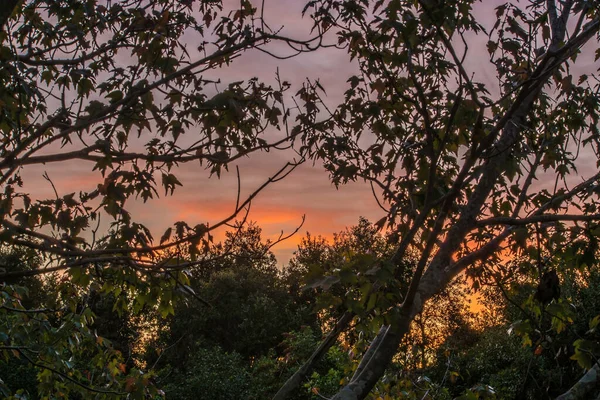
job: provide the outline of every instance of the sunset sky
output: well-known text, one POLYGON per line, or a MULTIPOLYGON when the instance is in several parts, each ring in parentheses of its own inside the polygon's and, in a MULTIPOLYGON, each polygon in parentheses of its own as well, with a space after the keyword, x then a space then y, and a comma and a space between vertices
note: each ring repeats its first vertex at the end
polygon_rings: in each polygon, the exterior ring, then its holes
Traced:
MULTIPOLYGON (((297 235, 274 248, 279 264, 286 263, 307 231, 314 235, 328 236, 358 222, 359 215, 374 221, 385 215, 374 199, 369 185, 359 182, 346 185, 337 190, 329 181, 327 174, 320 165, 304 164, 285 179, 270 186, 253 202, 250 218, 261 226, 265 238, 276 239, 282 231, 285 235, 296 229, 305 214, 306 222, 297 235)), ((126 207, 139 221, 147 225, 157 239, 175 221, 185 220, 191 226, 201 223, 215 223, 230 214, 235 205, 237 185, 235 166, 239 166, 242 183, 242 198, 259 186, 292 156, 288 153, 271 152, 255 154, 231 165, 228 173, 224 173, 219 181, 215 175, 209 179, 208 171, 196 163, 182 166, 173 171, 184 186, 176 190, 174 196, 151 201, 145 204, 129 200, 126 207)), ((279 69, 282 79, 292 82, 292 91, 297 90, 305 79, 319 79, 327 91, 327 99, 330 105, 336 105, 346 88, 346 80, 358 70, 344 51, 327 49, 282 61, 273 59, 257 51, 247 52, 230 66, 214 72, 214 77, 220 77, 225 85, 229 82, 257 76, 267 82, 274 83, 275 72, 279 69)), ((93 190, 101 180, 100 173, 91 171, 93 164, 80 161, 29 167, 24 170, 26 189, 37 198, 53 197, 52 186, 41 177, 46 170, 53 180, 60 195, 80 190, 93 190)), ((295 0, 267 0, 265 16, 272 26, 284 25, 282 33, 295 37, 306 37, 311 22, 300 17, 304 2, 295 0)), ((486 83, 493 95, 496 87, 493 68, 489 63, 485 45, 488 39, 486 35, 481 35, 470 42, 471 60, 467 66, 479 81, 486 83)), ((486 0, 476 5, 475 14, 486 27, 490 28, 495 21, 494 6, 504 2, 486 0)), ((583 56, 589 58, 587 65, 595 70, 592 51, 583 56)), ((201 39, 189 36, 189 48, 195 48, 194 43, 201 39)), ((285 56, 287 49, 280 47, 273 49, 285 56)), ((239 1, 227 1, 236 5, 239 1)))
MULTIPOLYGON (((273 248, 280 265, 286 263, 306 232, 329 237, 334 233, 358 222, 359 215, 375 220, 384 216, 372 196, 370 187, 362 183, 346 185, 338 190, 331 184, 326 173, 321 166, 308 163, 297 169, 284 180, 271 185, 253 202, 249 219, 257 222, 262 229, 264 238, 277 239, 282 232, 286 235, 294 231, 306 216, 305 224, 297 235, 273 248)), ((273 151, 268 153, 258 153, 233 163, 220 179, 215 176, 209 178, 209 172, 197 163, 182 165, 173 172, 183 184, 172 197, 163 197, 144 203, 129 198, 125 208, 140 222, 150 228, 156 240, 173 222, 183 220, 192 226, 201 223, 215 223, 228 216, 234 210, 237 188, 236 165, 240 169, 242 188, 242 200, 291 159, 293 154, 273 151)), ((213 72, 209 76, 222 79, 221 89, 230 82, 255 77, 274 85, 277 69, 283 79, 293 83, 291 92, 295 92, 307 78, 319 78, 325 87, 332 106, 341 99, 346 79, 356 72, 356 64, 350 63, 348 55, 342 51, 323 50, 313 54, 306 54, 285 61, 275 60, 257 51, 247 52, 230 66, 213 72)), ((26 188, 35 198, 54 198, 52 185, 41 177, 47 171, 60 195, 81 190, 93 190, 102 179, 99 171, 92 171, 93 164, 83 161, 25 167, 23 174, 26 188)), ((265 4, 265 16, 273 26, 284 25, 282 33, 298 38, 306 38, 310 29, 310 20, 301 18, 303 2, 267 0, 265 4)), ((191 35, 187 37, 189 49, 193 52, 200 38, 191 35)), ((281 54, 289 54, 289 49, 279 46, 271 46, 281 54)), ((230 7, 239 5, 239 1, 226 1, 230 7)), ((217 239, 224 235, 222 230, 214 235, 217 239)), ((283 135, 273 131, 269 135, 283 135)), ((124 53, 117 57, 127 57, 124 53)))

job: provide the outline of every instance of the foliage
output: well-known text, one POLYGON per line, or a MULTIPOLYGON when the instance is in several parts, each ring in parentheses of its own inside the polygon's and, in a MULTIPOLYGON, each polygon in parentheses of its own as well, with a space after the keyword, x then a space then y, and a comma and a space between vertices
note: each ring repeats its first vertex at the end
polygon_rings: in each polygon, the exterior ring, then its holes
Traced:
POLYGON ((394 266, 385 260, 393 254, 394 247, 376 225, 361 217, 358 224, 333 235, 331 242, 321 237, 313 237, 309 234, 303 239, 290 263, 290 269, 301 271, 306 285, 306 292, 310 290, 317 294, 317 307, 324 309, 321 314, 324 321, 330 323, 340 316, 343 311, 350 310, 361 317, 355 332, 369 338, 377 331, 383 319, 381 311, 397 300, 401 290, 414 266, 408 257, 393 274, 394 266), (376 281, 385 283, 384 287, 373 286, 376 281))
POLYGON ((525 282, 514 282, 509 286, 490 286, 482 299, 484 306, 482 319, 488 321, 472 334, 468 344, 458 335, 449 336, 444 344, 438 351, 437 358, 432 364, 428 372, 435 380, 442 381, 449 371, 452 378, 447 386, 455 397, 478 384, 491 386, 499 398, 555 398, 569 389, 581 376, 581 358, 597 359, 598 354, 591 351, 600 341, 594 328, 590 329, 598 311, 597 296, 599 273, 597 265, 591 267, 582 275, 568 271, 560 275, 562 298, 546 306, 541 314, 534 313, 540 306, 530 303, 536 290, 534 286, 525 282), (562 316, 555 314, 561 304, 567 304, 573 309, 572 320, 560 325, 555 321, 562 316), (579 343, 584 343, 581 350, 576 349, 579 343))
MULTIPOLYGON (((3 351, 7 352, 6 346, 15 343, 7 343, 9 338, 9 326, 13 324, 18 325, 6 310, 17 299, 11 299, 10 293, 20 292, 24 294, 15 305, 21 305, 23 309, 40 308, 44 303, 45 292, 43 283, 37 278, 30 278, 22 281, 23 286, 9 285, 9 282, 5 282, 2 288, 2 304, 0 314, 0 340, 3 351)), ((4 397, 8 397, 13 393, 18 393, 35 398, 37 397, 37 371, 30 363, 20 357, 8 357, 4 353, 0 363, 0 376, 2 380, 0 384, 0 391, 4 397)), ((31 268, 31 263, 35 264, 36 256, 34 252, 16 248, 12 249, 2 248, 0 252, 0 257, 4 265, 10 265, 11 270, 26 270, 31 268)))
MULTIPOLYGON (((22 392, 34 398, 51 392, 63 397, 74 396, 86 396, 92 391, 100 398, 112 397, 119 394, 136 393, 141 396, 154 392, 148 385, 148 375, 126 365, 123 353, 109 340, 97 333, 115 334, 107 330, 114 326, 105 322, 121 322, 112 316, 98 319, 92 308, 98 309, 88 302, 89 298, 67 280, 49 276, 45 281, 32 277, 24 282, 28 286, 10 285, 4 282, 1 287, 2 303, 0 310, 0 331, 2 358, 0 365, 6 379, 2 388, 6 397, 17 396, 22 392), (102 388, 93 388, 102 382, 102 388)), ((3 249, 2 258, 5 264, 13 267, 13 271, 32 271, 38 259, 32 250, 14 249, 3 249)))
MULTIPOLYGON (((271 398, 284 381, 296 370, 301 363, 309 357, 313 349, 318 342, 319 337, 312 328, 305 326, 300 330, 287 333, 281 344, 283 351, 282 356, 277 357, 273 354, 269 354, 258 359, 252 366, 251 372, 253 377, 254 389, 253 399, 271 398)), ((296 400, 315 399, 334 392, 338 390, 341 382, 352 367, 348 354, 341 346, 333 346, 326 354, 316 367, 311 376, 297 392, 291 398, 296 400)))
POLYGON ((190 273, 188 291, 177 296, 174 303, 174 314, 165 319, 158 316, 156 337, 147 345, 146 363, 159 370, 158 379, 165 388, 166 394, 189 399, 189 393, 197 393, 204 381, 213 375, 213 366, 220 376, 213 385, 203 386, 201 392, 207 398, 220 398, 236 391, 238 398, 267 398, 282 383, 281 379, 296 363, 287 357, 307 357, 316 342, 311 325, 318 329, 315 311, 288 286, 292 282, 277 269, 275 259, 270 250, 271 242, 261 240, 261 230, 252 222, 243 227, 227 233, 225 241, 210 248, 210 263, 190 273), (216 360, 223 360, 222 370, 210 363, 210 357, 214 352, 216 360), (241 385, 236 389, 228 388, 234 381, 241 385), (291 332, 300 330, 304 333, 297 336, 291 332), (228 383, 228 375, 233 380, 228 383))
MULTIPOLYGON (((307 2, 304 12, 313 20, 312 38, 305 40, 284 37, 262 18, 263 10, 244 0, 228 10, 220 1, 169 1, 29 0, 7 3, 17 8, 0 14, 0 246, 20 246, 37 252, 26 269, 8 258, 0 265, 2 354, 9 363, 24 359, 38 370, 38 394, 50 397, 84 396, 91 392, 100 397, 156 395, 151 374, 142 372, 117 349, 130 341, 132 314, 154 313, 174 321, 171 329, 184 329, 189 321, 200 329, 201 341, 185 341, 192 366, 210 378, 205 359, 211 354, 240 382, 240 396, 247 386, 238 361, 267 355, 284 330, 298 329, 314 299, 312 292, 284 300, 298 288, 286 288, 268 256, 249 266, 231 252, 255 248, 257 243, 214 245, 212 231, 233 221, 266 186, 283 178, 306 158, 322 163, 336 186, 359 180, 371 183, 384 215, 374 226, 364 223, 331 245, 308 237, 288 277, 307 274, 308 288, 318 292, 323 314, 322 325, 333 329, 310 361, 295 371, 276 399, 298 390, 307 377, 332 389, 341 369, 312 372, 342 331, 358 348, 354 371, 333 399, 359 399, 387 390, 381 378, 416 324, 441 317, 432 306, 458 275, 465 274, 475 289, 494 283, 522 315, 510 321, 510 329, 541 361, 534 365, 549 383, 554 372, 545 363, 546 353, 572 356, 566 368, 590 368, 597 363, 597 313, 579 309, 575 300, 594 302, 581 284, 597 261, 600 213, 598 161, 600 150, 600 86, 595 69, 586 65, 584 52, 596 55, 600 21, 597 1, 573 0, 479 5, 473 0, 318 0, 307 2), (252 152, 293 146, 297 158, 286 164, 219 221, 175 222, 156 242, 151 231, 130 213, 132 203, 174 194, 179 185, 178 167, 196 161, 217 176, 232 162, 252 152), (290 85, 277 74, 271 86, 256 78, 220 83, 206 77, 252 48, 269 53, 268 43, 279 42, 293 54, 318 50, 331 36, 358 66, 338 106, 325 106, 324 88, 318 80, 307 81, 288 108, 290 85), (27 191, 29 168, 51 163, 67 166, 74 162, 86 163, 90 186, 73 193, 58 193, 49 174, 43 176, 54 192, 49 198, 33 198, 27 191), (180 292, 190 301, 216 306, 177 326, 175 311, 191 312, 180 292), (52 285, 52 295, 37 311, 34 298, 27 299, 27 285, 52 285), (95 332, 103 326, 123 328, 114 345, 95 332), (482 26, 474 6, 496 15, 493 26, 482 26), (23 279, 61 271, 54 283, 23 279), (560 279, 576 283, 577 291, 559 294, 560 279), (489 57, 482 73, 471 70, 486 49, 489 57), (479 81, 487 73, 495 75, 494 81, 479 81), (276 312, 282 300, 285 313, 276 312), (265 282, 268 294, 258 290, 265 282), (384 239, 377 230, 388 229, 384 239)), ((446 396, 444 388, 424 378, 416 382, 403 370, 396 382, 413 397, 432 388, 446 396)), ((514 369, 492 377, 503 393, 529 393, 529 385, 513 386, 514 369)), ((472 340, 453 302, 453 319, 441 336, 457 332, 472 340)), ((496 395, 485 383, 478 382, 464 390, 465 399, 496 395)), ((424 367, 428 357, 424 352, 419 363, 406 363, 401 369, 424 367)), ((179 367, 166 357, 155 355, 153 361, 179 367)), ((483 340, 481 352, 495 354, 483 340)), ((431 340, 421 331, 423 347, 431 340)), ((159 347, 166 352, 173 337, 159 347)), ((217 385, 214 391, 236 389, 217 385)))
MULTIPOLYGON (((467 347, 452 346, 452 351, 440 352, 439 357, 450 362, 449 368, 454 373, 450 384, 451 392, 456 396, 478 384, 486 384, 492 387, 497 394, 499 398, 524 398, 522 390, 523 376, 524 371, 528 371, 529 363, 531 359, 531 350, 523 347, 519 339, 508 335, 504 326, 491 327, 483 331, 471 345, 467 347)), ((531 372, 534 376, 539 377, 536 373, 538 366, 533 364, 531 372)), ((441 368, 445 369, 446 365, 440 363, 437 369, 442 374, 441 368)))
MULTIPOLYGON (((37 251, 37 260, 27 272, 15 268, 9 261, 0 265, 0 281, 5 302, 20 310, 5 313, 4 357, 21 357, 39 368, 40 395, 69 396, 70 391, 90 391, 104 397, 124 393, 140 397, 151 384, 150 376, 136 370, 124 347, 129 340, 130 308, 134 314, 155 308, 164 316, 172 314, 176 289, 186 284, 185 272, 208 260, 198 260, 203 248, 212 245, 212 231, 232 221, 241 211, 248 211, 250 202, 265 186, 292 171, 304 156, 291 160, 247 197, 239 199, 232 213, 209 225, 208 221, 176 222, 156 241, 148 228, 131 214, 134 202, 149 202, 163 194, 172 195, 182 184, 177 170, 192 161, 218 177, 232 162, 253 152, 288 147, 301 131, 289 123, 294 113, 285 105, 291 85, 277 74, 269 85, 254 77, 225 83, 207 77, 211 72, 232 64, 242 53, 279 41, 292 53, 317 50, 323 30, 318 29, 305 41, 283 36, 272 30, 258 7, 245 0, 230 7, 214 0, 181 1, 31 0, 4 3, 0 23, 0 246, 18 246, 37 251), (44 171, 44 183, 54 192, 47 198, 38 198, 27 189, 39 184, 29 173, 51 163, 70 170, 74 165, 86 176, 84 187, 76 192, 59 193, 51 175, 44 171), (36 319, 29 317, 28 305, 19 301, 23 294, 15 284, 27 286, 27 277, 62 272, 52 294, 56 301, 36 319), (186 265, 155 263, 164 251, 189 255, 186 265), (85 355, 100 373, 74 361, 85 355), (117 332, 113 346, 105 337, 117 332), (267 128, 279 133, 265 135, 267 128)), ((295 105, 299 110, 308 105, 304 121, 314 120, 314 107, 304 94, 313 91, 310 85, 300 89, 295 105)))
POLYGON ((210 348, 198 346, 186 362, 186 371, 174 374, 164 388, 167 397, 171 399, 188 399, 193 398, 207 400, 211 399, 220 400, 248 398, 250 382, 250 377, 244 367, 241 356, 236 353, 227 353, 218 347, 210 348))
POLYGON ((426 304, 420 314, 416 316, 412 324, 410 332, 400 345, 395 362, 399 362, 406 371, 408 376, 416 374, 433 364, 442 367, 446 365, 445 360, 435 360, 435 356, 442 345, 447 349, 448 344, 447 339, 451 338, 455 341, 452 346, 460 348, 470 347, 477 336, 478 319, 471 309, 471 291, 464 279, 457 279, 442 292, 434 297, 430 304, 426 304))
POLYGON ((325 365, 329 364, 330 368, 325 371, 322 367, 315 370, 312 374, 309 381, 303 386, 312 393, 311 399, 315 400, 323 397, 328 397, 339 390, 341 384, 346 378, 352 367, 347 354, 340 347, 333 347, 329 349, 324 361, 325 365), (320 368, 323 372, 318 372, 320 368))
POLYGON ((262 356, 281 342, 283 333, 298 329, 303 324, 315 324, 314 312, 291 295, 275 264, 275 258, 269 250, 270 243, 261 241, 261 230, 254 223, 228 234, 225 241, 211 250, 212 263, 190 274, 188 287, 192 291, 178 296, 174 305, 174 315, 159 325, 165 326, 158 333, 157 342, 151 345, 151 349, 160 349, 176 343, 170 354, 161 356, 163 362, 170 361, 174 366, 185 365, 186 357, 193 352, 196 343, 201 342, 221 347, 224 351, 240 354, 246 361, 262 356))
MULTIPOLYGON (((560 265, 574 271, 596 262, 599 174, 592 166, 598 159, 600 138, 597 124, 600 107, 596 70, 585 67, 583 52, 594 54, 600 25, 596 4, 577 0, 480 5, 478 9, 496 13, 497 23, 485 27, 475 14, 475 1, 324 1, 311 2, 308 6, 320 11, 316 24, 335 27, 339 41, 358 64, 361 72, 349 78, 344 100, 338 107, 323 110, 327 117, 317 124, 307 124, 304 144, 313 158, 323 162, 335 185, 364 179, 379 191, 386 214, 385 224, 398 240, 393 256, 375 270, 389 272, 370 284, 383 290, 375 299, 374 311, 380 307, 386 312, 373 314, 382 326, 376 339, 377 351, 366 351, 363 366, 333 399, 364 399, 382 376, 421 308, 460 274, 465 272, 477 288, 491 280, 500 264, 506 273, 524 278, 536 273, 539 280, 560 265), (399 262, 410 256, 417 260, 409 283, 405 287, 387 286, 399 262), (487 43, 488 60, 482 60, 481 38, 487 43), (495 74, 495 80, 479 81, 486 74, 495 74), (518 263, 503 263, 504 258, 519 259, 518 263), (483 73, 472 73, 474 64, 479 65, 483 73)), ((568 306, 559 302, 550 304, 568 321, 568 306)), ((346 303, 345 308, 362 320, 365 309, 346 303)), ((360 290, 362 279, 339 280, 360 290)), ((326 290, 333 280, 324 278, 318 283, 326 290)), ((299 383, 290 380, 287 391, 299 383)))

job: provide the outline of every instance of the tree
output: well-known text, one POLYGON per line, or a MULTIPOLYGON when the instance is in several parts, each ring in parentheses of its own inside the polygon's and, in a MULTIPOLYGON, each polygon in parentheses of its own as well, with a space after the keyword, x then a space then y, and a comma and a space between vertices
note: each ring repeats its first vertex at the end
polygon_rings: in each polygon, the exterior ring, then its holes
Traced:
MULTIPOLYGON (((193 353, 195 347, 218 346, 226 352, 235 352, 247 361, 261 357, 280 344, 285 333, 299 329, 304 325, 317 325, 315 313, 289 290, 289 285, 276 266, 274 255, 270 251, 270 242, 261 240, 261 230, 254 223, 228 234, 224 242, 211 248, 213 263, 190 273, 189 287, 196 296, 184 292, 175 299, 174 314, 158 324, 165 327, 159 330, 157 340, 150 342, 149 349, 158 351, 163 363, 168 362, 176 368, 186 369, 186 358, 193 353), (198 301, 196 297, 206 300, 210 306, 198 301), (169 354, 163 354, 163 348, 170 348, 169 354)), ((149 363, 156 363, 151 358, 149 363)))
POLYGON ((333 322, 348 308, 353 306, 355 298, 349 294, 355 290, 356 282, 353 278, 354 271, 361 270, 365 272, 371 268, 374 261, 390 255, 393 247, 388 244, 385 237, 376 226, 361 216, 357 225, 347 228, 343 231, 334 234, 331 242, 321 236, 313 237, 309 233, 302 239, 286 272, 295 274, 297 284, 305 284, 302 290, 305 296, 311 296, 317 304, 322 308, 321 312, 323 322, 333 322), (309 289, 326 287, 326 291, 319 291, 317 296, 309 289), (343 283, 330 289, 337 281, 343 283))
MULTIPOLYGON (((400 267, 395 269, 396 275, 384 275, 389 265, 381 264, 383 268, 378 271, 373 271, 373 265, 393 254, 393 233, 384 235, 376 225, 361 217, 358 224, 334 235, 331 241, 321 237, 314 237, 309 234, 302 240, 290 263, 289 270, 300 274, 306 283, 303 293, 316 297, 314 301, 323 326, 330 326, 348 310, 355 316, 353 330, 345 330, 341 341, 353 356, 362 354, 379 329, 383 316, 376 310, 370 315, 376 304, 382 307, 382 301, 375 292, 365 296, 371 290, 370 279, 360 277, 378 274, 378 279, 386 279, 386 287, 379 287, 380 292, 402 291, 414 270, 416 263, 410 256, 403 260, 400 267), (313 286, 318 288, 314 294, 313 286)), ((374 396, 385 396, 390 383, 411 378, 423 380, 422 371, 429 366, 438 348, 446 338, 454 336, 471 336, 473 317, 469 310, 469 302, 466 298, 470 291, 463 278, 454 281, 425 306, 415 318, 414 329, 404 338, 395 355, 395 362, 391 369, 404 369, 399 374, 391 373, 386 375, 386 384, 375 389, 374 396)), ((295 378, 314 376, 300 369, 296 373, 295 378)), ((394 297, 388 295, 387 306, 394 297)))
MULTIPOLYGON (((174 304, 174 314, 164 318, 155 314, 155 329, 148 330, 155 336, 147 341, 144 362, 156 371, 156 378, 168 398, 239 398, 260 399, 267 398, 274 393, 306 352, 310 353, 320 334, 316 313, 304 296, 292 287, 296 282, 287 274, 277 269, 275 257, 270 250, 271 241, 261 239, 261 229, 249 222, 244 228, 228 232, 224 241, 211 247, 211 263, 195 270, 190 275, 188 289, 176 297, 174 304), (210 304, 198 301, 198 297, 210 304)), ((327 373, 332 363, 325 362, 318 370, 327 373)), ((296 397, 302 399, 309 398, 307 389, 296 397)))
POLYGON ((599 345, 597 328, 598 316, 598 264, 583 269, 562 271, 559 275, 561 283, 561 299, 543 308, 535 297, 538 281, 537 277, 520 275, 506 276, 501 282, 485 287, 479 300, 485 305, 479 316, 485 324, 464 339, 461 335, 451 334, 437 352, 436 359, 425 373, 435 381, 446 382, 446 386, 453 398, 476 386, 489 385, 499 398, 553 399, 564 393, 579 393, 577 398, 594 398, 594 361, 598 358, 599 345), (588 370, 580 382, 576 383, 582 374, 582 367, 588 370), (444 376, 453 376, 452 382, 444 376))
MULTIPOLYGON (((499 265, 516 275, 534 271, 539 278, 554 268, 578 269, 595 261, 597 247, 599 174, 588 165, 597 162, 600 140, 598 129, 598 86, 594 70, 586 69, 584 58, 593 52, 600 25, 597 3, 573 0, 501 4, 496 7, 486 2, 482 12, 497 13, 498 23, 485 28, 474 15, 474 1, 323 1, 308 5, 321 11, 317 24, 336 27, 339 40, 358 63, 361 73, 350 78, 344 101, 338 108, 328 108, 330 116, 317 125, 309 124, 303 138, 313 157, 322 160, 336 185, 359 179, 369 182, 381 192, 389 229, 396 233, 399 241, 390 262, 402 261, 409 252, 416 252, 418 261, 409 284, 395 305, 372 308, 384 316, 384 324, 349 382, 333 399, 364 399, 383 374, 422 306, 459 274, 467 274, 476 287, 492 276, 499 265), (485 35, 490 70, 495 70, 497 82, 480 82, 470 66, 482 63, 481 37, 485 35), (502 262, 504 256, 521 256, 522 264, 502 262)), ((371 279, 373 291, 366 291, 362 303, 387 286, 379 279, 371 279)), ((282 399, 299 381, 290 379, 277 398, 282 399)), ((346 327, 352 319, 346 316, 340 324, 346 327)))
MULTIPOLYGON (((68 353, 86 348, 70 343, 83 334, 89 346, 100 348, 108 342, 94 337, 92 308, 78 300, 97 293, 115 302, 110 308, 117 313, 129 308, 157 307, 165 315, 173 312, 173 291, 185 285, 186 271, 211 261, 201 256, 202 246, 211 246, 212 232, 248 210, 252 201, 265 186, 282 178, 302 162, 304 155, 300 153, 244 199, 241 195, 231 213, 215 223, 178 221, 155 241, 149 229, 134 218, 128 210, 132 202, 173 194, 181 183, 176 174, 180 165, 196 162, 217 176, 235 160, 257 151, 288 147, 302 131, 299 126, 292 127, 288 120, 304 108, 301 118, 315 118, 316 108, 311 100, 312 86, 301 87, 294 108, 285 106, 291 84, 276 75, 271 86, 254 78, 233 82, 222 82, 206 77, 210 72, 230 64, 245 51, 269 51, 268 43, 281 42, 289 52, 274 56, 290 56, 320 48, 324 31, 317 29, 309 39, 298 40, 280 35, 262 17, 263 11, 244 0, 228 10, 220 1, 72 0, 65 1, 31 0, 4 3, 0 17, 0 205, 0 245, 25 247, 37 251, 39 263, 29 270, 16 270, 7 263, 0 265, 0 282, 4 282, 3 291, 21 315, 30 312, 19 300, 19 279, 59 272, 62 278, 57 299, 61 317, 55 321, 69 321, 67 325, 47 325, 51 332, 60 328, 65 351, 46 358, 35 343, 13 336, 3 337, 0 348, 7 357, 17 353, 41 371, 42 392, 67 395, 72 388, 90 390, 103 397, 130 392, 142 397, 151 384, 150 377, 134 369, 125 371, 119 352, 112 349, 96 361, 103 373, 94 375, 69 362, 68 353), (33 198, 24 187, 24 173, 28 168, 55 163, 72 166, 73 161, 95 174, 88 187, 73 193, 58 193, 50 175, 43 175, 55 194, 49 198, 33 198), (157 263, 163 251, 172 253, 174 258, 157 263), (177 263, 179 252, 190 256, 185 262, 177 263), (268 127, 274 127, 277 135, 265 135, 268 127)), ((32 321, 24 318, 20 322, 25 330, 32 321)), ((40 312, 40 320, 49 316, 40 312)))
MULTIPOLYGON (((311 41, 300 42, 270 34, 265 22, 258 28, 257 9, 246 1, 229 17, 218 2, 130 2, 104 5, 96 1, 63 3, 31 1, 18 8, 2 34, 3 136, 1 182, 5 190, 2 196, 3 242, 35 248, 60 262, 53 270, 65 270, 94 262, 125 263, 142 270, 149 268, 139 259, 186 242, 194 242, 190 249, 194 255, 199 242, 207 239, 211 231, 229 222, 248 205, 262 187, 237 205, 233 213, 214 225, 199 224, 194 227, 179 223, 162 237, 161 245, 153 245, 152 236, 144 226, 133 221, 124 204, 131 196, 147 201, 158 195, 160 186, 170 195, 181 184, 171 170, 180 164, 192 162, 206 163, 211 172, 217 174, 231 162, 252 152, 285 145, 299 134, 298 128, 269 143, 262 135, 266 128, 286 122, 290 111, 284 104, 283 95, 289 88, 289 83, 277 79, 279 87, 274 88, 253 79, 218 87, 221 91, 210 98, 215 82, 202 77, 202 73, 230 63, 243 52, 279 40, 300 46, 299 52, 311 50, 311 41), (18 189, 22 183, 21 170, 26 166, 82 159, 103 175, 95 188, 46 200, 34 200, 18 189), (112 219, 110 234, 90 240, 83 235, 104 210, 112 219), (208 28, 214 31, 214 40, 201 43, 197 49, 189 49, 181 42, 183 34, 209 35, 208 28), (41 233, 46 227, 61 234, 57 238, 41 233), (192 139, 183 136, 192 128, 199 128, 192 139), (191 13, 195 5, 203 19, 198 21, 191 13), (159 136, 148 138, 141 135, 154 130, 159 136), (57 20, 51 26, 46 22, 48 18, 57 20)), ((269 181, 278 179, 294 165, 288 164, 269 181)))
MULTIPOLYGON (((36 370, 25 360, 14 357, 0 359, 0 367, 2 379, 0 383, 0 390, 6 398, 12 392, 20 391, 33 397, 37 395, 36 382, 36 370)), ((39 277, 30 277, 21 281, 22 295, 20 301, 24 309, 42 309, 46 303, 46 297, 51 295, 39 277)), ((12 270, 25 270, 34 268, 38 260, 35 252, 27 249, 11 248, 0 248, 0 257, 3 265, 10 265, 12 270)), ((0 336, 4 342, 9 334, 13 320, 21 318, 28 318, 27 314, 21 315, 10 307, 11 299, 7 290, 0 291, 5 299, 0 307, 0 336)))
MULTIPOLYGON (((100 350, 89 327, 94 317, 90 307, 79 307, 79 299, 97 289, 115 298, 115 309, 155 307, 166 316, 173 312, 173 292, 188 285, 187 269, 211 262, 201 252, 212 243, 212 231, 229 223, 250 204, 263 187, 286 176, 305 156, 323 162, 335 185, 365 179, 381 194, 385 217, 375 225, 389 228, 393 255, 354 259, 313 284, 324 289, 348 286, 350 298, 332 332, 276 398, 295 391, 312 366, 357 317, 377 332, 347 385, 334 398, 364 399, 385 371, 417 314, 459 274, 466 273, 477 288, 503 269, 519 275, 551 276, 553 270, 582 268, 595 262, 598 245, 598 172, 589 170, 589 159, 599 159, 598 89, 595 71, 587 71, 583 61, 600 29, 597 1, 570 0, 504 4, 495 8, 498 24, 486 28, 476 19, 473 0, 397 0, 370 2, 366 0, 314 0, 305 7, 314 22, 312 39, 297 40, 279 35, 248 0, 230 12, 214 1, 127 0, 122 2, 29 0, 9 3, 0 15, 0 130, 2 137, 0 168, 0 243, 37 250, 41 262, 35 269, 0 272, 0 281, 61 271, 65 278, 58 306, 68 329, 48 324, 48 344, 60 335, 61 349, 50 357, 20 338, 4 337, 0 348, 8 357, 16 351, 38 369, 43 392, 67 395, 73 386, 105 397, 130 392, 142 397, 151 392, 151 377, 137 370, 123 371, 121 355, 109 346, 100 350), (199 162, 217 175, 233 161, 252 152, 288 146, 296 138, 298 158, 284 166, 217 224, 177 222, 158 240, 126 210, 135 197, 148 202, 162 190, 171 195, 180 184, 176 167, 187 162, 199 162), (327 33, 337 36, 337 47, 344 47, 361 71, 349 79, 342 105, 326 108, 320 81, 310 82, 298 91, 298 106, 287 108, 285 101, 290 84, 276 76, 273 87, 254 79, 215 86, 202 74, 233 62, 243 52, 254 48, 271 54, 267 43, 281 42, 294 54, 318 49, 327 33), (23 187, 23 170, 31 165, 83 161, 100 175, 90 188, 77 193, 57 193, 50 199, 32 199, 23 187), (94 361, 104 374, 87 376, 69 363, 69 356, 89 349, 99 356, 94 361), (480 61, 483 36, 497 83, 479 81, 468 61, 480 61), (282 136, 268 142, 266 126, 281 127, 282 136), (186 48, 183 35, 196 35, 199 49, 186 48), (103 234, 95 227, 102 214, 111 225, 103 234), (416 256, 416 267, 408 272, 405 261, 416 256), (502 261, 504 255, 518 256, 519 263, 502 261), (68 343, 84 336, 85 346, 68 343), (287 127, 293 113, 296 126, 287 127)), ((3 291, 16 315, 27 315, 18 285, 4 284, 3 291)), ((554 289, 538 308, 560 304, 554 289)), ((18 323, 25 328, 30 321, 23 317, 18 323)))
POLYGON ((244 366, 239 354, 226 352, 219 347, 212 348, 197 348, 190 356, 191 360, 187 364, 187 370, 183 372, 172 375, 164 387, 167 397, 174 399, 187 399, 191 398, 204 399, 215 399, 224 400, 234 398, 248 398, 250 390, 250 377, 244 366))

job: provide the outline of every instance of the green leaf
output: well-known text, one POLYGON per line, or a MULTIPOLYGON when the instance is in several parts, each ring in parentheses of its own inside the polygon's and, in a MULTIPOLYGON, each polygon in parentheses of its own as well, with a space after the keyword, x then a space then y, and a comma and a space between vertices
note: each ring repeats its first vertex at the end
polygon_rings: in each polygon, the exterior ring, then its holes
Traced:
POLYGON ((41 79, 47 83, 45 84, 50 84, 50 82, 54 80, 54 73, 50 70, 44 70, 41 75, 41 79))
POLYGON ((591 331, 595 330, 598 325, 600 322, 600 315, 597 315, 589 321, 589 328, 591 331))
POLYGON ((372 293, 369 297, 369 299, 366 307, 366 311, 369 311, 376 307, 375 306, 377 301, 377 297, 378 297, 376 293, 372 293))
POLYGON ((597 346, 597 344, 591 341, 583 339, 579 339, 574 342, 575 353, 571 357, 571 359, 577 361, 582 368, 589 369, 592 367, 595 362, 595 360, 593 356, 594 350, 597 346))

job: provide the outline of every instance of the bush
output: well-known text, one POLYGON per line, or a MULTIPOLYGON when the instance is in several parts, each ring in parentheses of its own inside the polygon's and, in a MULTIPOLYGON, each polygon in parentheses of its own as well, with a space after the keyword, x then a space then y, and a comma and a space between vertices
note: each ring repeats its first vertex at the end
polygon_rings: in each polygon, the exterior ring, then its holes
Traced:
POLYGON ((244 399, 249 397, 250 377, 243 365, 242 357, 236 353, 227 353, 218 347, 207 348, 197 347, 195 353, 190 356, 185 371, 174 369, 170 372, 175 375, 164 388, 167 398, 173 400, 180 399, 217 400, 244 399))

